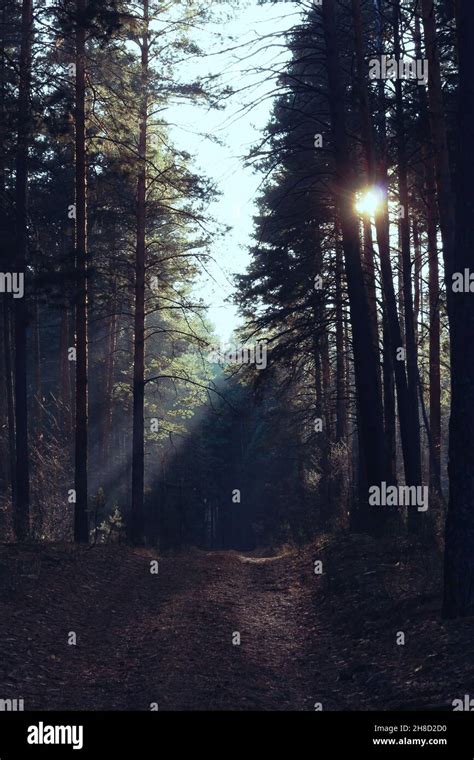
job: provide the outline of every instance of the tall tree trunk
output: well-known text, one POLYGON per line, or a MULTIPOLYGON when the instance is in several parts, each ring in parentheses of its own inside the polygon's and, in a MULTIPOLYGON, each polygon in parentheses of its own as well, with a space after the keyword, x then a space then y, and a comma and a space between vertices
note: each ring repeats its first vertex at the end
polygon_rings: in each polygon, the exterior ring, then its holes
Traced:
MULTIPOLYGON (((11 474, 9 467, 9 451, 8 428, 8 415, 7 394, 6 389, 7 381, 4 350, 0 350, 0 428, 2 432, 0 436, 0 489, 2 494, 6 494, 9 490, 11 474)), ((0 311, 0 335, 3 336, 4 332, 4 323, 5 311, 2 303, 2 308, 0 311)), ((3 301, 5 304, 6 300, 4 295, 3 301)))
POLYGON ((332 423, 333 419, 330 393, 331 377, 331 371, 329 355, 329 339, 326 326, 324 326, 320 338, 321 365, 322 377, 322 388, 324 404, 325 434, 328 451, 333 438, 333 427, 332 423))
MULTIPOLYGON (((322 525, 327 526, 329 520, 333 513, 330 490, 329 463, 330 445, 332 434, 332 424, 331 405, 329 395, 330 373, 327 327, 324 321, 324 314, 325 308, 320 291, 313 289, 313 336, 314 380, 316 398, 315 405, 315 417, 323 420, 323 430, 317 434, 320 476, 318 492, 321 505, 320 516, 322 525)), ((314 278, 322 272, 323 256, 321 234, 318 227, 315 237, 315 252, 310 282, 314 282, 314 278)))
POLYGON ((16 450, 15 429, 14 400, 12 374, 11 341, 10 318, 10 310, 7 298, 4 295, 3 304, 3 342, 5 377, 6 405, 7 411, 9 455, 9 460, 12 500, 12 506, 13 514, 15 514, 16 494, 16 450))
POLYGON ((384 399, 384 408, 385 430, 387 452, 388 470, 387 481, 391 484, 396 484, 397 480, 397 457, 396 434, 396 412, 395 391, 393 359, 390 342, 386 306, 384 303, 383 316, 383 377, 384 399))
MULTIPOLYGON (((76 369, 75 362, 69 360, 68 357, 69 377, 69 388, 70 392, 69 403, 69 409, 70 413, 69 418, 69 429, 75 434, 75 417, 76 369)), ((76 344, 76 314, 75 303, 74 307, 68 311, 68 347, 74 347, 76 344)))
POLYGON ((435 176, 432 160, 425 148, 425 178, 427 198, 427 222, 429 278, 428 284, 429 296, 429 377, 430 399, 430 430, 432 445, 432 455, 430 459, 430 486, 438 491, 441 477, 441 394, 440 349, 440 296, 438 250, 437 241, 437 218, 435 176))
MULTIPOLYGON (((415 457, 414 470, 418 479, 415 485, 421 484, 421 456, 420 427, 418 401, 418 373, 413 304, 411 265, 409 199, 408 186, 408 174, 403 95, 402 80, 398 77, 395 81, 397 142, 398 174, 399 205, 404 212, 399 220, 400 228, 400 244, 402 262, 403 304, 404 308, 407 374, 407 387, 410 422, 410 438, 411 455, 415 457)), ((395 0, 393 5, 394 53, 397 60, 401 60, 402 54, 400 40, 401 17, 399 0, 395 0)), ((409 527, 415 530, 420 523, 420 514, 417 510, 413 509, 408 512, 409 527)))
MULTIPOLYGON (((365 80, 365 68, 363 34, 360 0, 352 0, 352 10, 354 26, 356 61, 356 77, 361 123, 361 137, 366 169, 367 181, 370 186, 376 179, 374 148, 370 110, 369 95, 365 80)), ((364 275, 367 289, 370 317, 370 327, 376 355, 379 355, 379 335, 377 311, 377 304, 372 227, 371 220, 365 216, 363 220, 364 260, 364 275)), ((381 386, 380 370, 378 371, 378 381, 381 386)))
MULTIPOLYGON (((452 293, 451 318, 451 409, 449 455, 449 473, 450 489, 446 533, 444 596, 443 612, 449 618, 474 614, 474 367, 474 300, 472 292, 452 293)), ((474 147, 472 139, 472 124, 474 120, 474 83, 472 75, 472 53, 474 49, 474 6, 470 0, 459 0, 458 7, 459 87, 457 176, 456 181, 456 233, 453 266, 455 272, 461 272, 472 267, 472 255, 474 248, 474 147)))
MULTIPOLYGON (((363 249, 364 253, 363 264, 364 275, 367 292, 370 320, 369 325, 376 357, 379 358, 380 346, 377 307, 377 296, 375 272, 375 266, 372 227, 371 220, 364 216, 363 225, 363 249)), ((378 367, 377 378, 381 392, 381 382, 380 367, 378 367)))
POLYGON ((441 234, 443 245, 448 312, 450 312, 453 295, 452 290, 452 279, 454 256, 455 232, 455 199, 453 190, 442 88, 439 55, 436 38, 436 25, 434 0, 420 0, 421 4, 425 46, 429 72, 428 83, 429 119, 432 138, 435 153, 436 181, 441 234))
MULTIPOLYGON (((429 322, 429 376, 430 398, 430 434, 431 438, 430 461, 430 487, 439 491, 441 480, 441 395, 440 362, 440 296, 437 234, 438 216, 436 194, 436 181, 434 161, 434 144, 431 140, 428 145, 423 146, 422 154, 424 175, 424 182, 426 191, 428 260, 429 322)), ((421 128, 430 131, 430 123, 428 103, 426 92, 423 87, 419 89, 419 97, 421 128)), ((415 19, 415 26, 414 37, 416 58, 422 59, 422 45, 420 25, 418 15, 415 19)))
POLYGON ((144 32, 141 44, 141 95, 138 156, 139 164, 136 201, 137 231, 135 271, 135 319, 134 342, 133 393, 132 481, 132 501, 131 532, 133 543, 143 542, 144 534, 144 422, 145 370, 144 366, 145 348, 145 282, 146 260, 146 162, 148 107, 148 60, 149 38, 149 13, 148 0, 144 0, 144 32))
POLYGON ((75 400, 75 484, 76 498, 74 522, 74 536, 76 542, 88 542, 88 360, 87 330, 88 314, 87 277, 87 175, 86 152, 85 107, 85 58, 86 10, 87 0, 76 0, 76 55, 75 112, 75 159, 76 245, 76 377, 75 400))
POLYGON ((378 378, 379 363, 370 334, 367 330, 370 318, 369 306, 361 260, 359 225, 353 209, 354 191, 349 150, 346 131, 344 101, 339 58, 337 51, 337 41, 334 4, 325 2, 322 7, 330 99, 331 123, 335 152, 336 174, 336 195, 341 227, 352 325, 356 389, 358 398, 359 422, 364 448, 368 484, 380 482, 385 478, 386 466, 382 402, 378 378))
POLYGON ((414 218, 413 225, 413 236, 414 258, 414 320, 415 338, 417 353, 418 351, 419 328, 420 308, 420 298, 421 278, 422 264, 421 247, 420 234, 418 220, 414 218))
POLYGON ((68 439, 70 434, 71 426, 71 417, 70 413, 71 401, 70 363, 68 358, 69 338, 69 312, 66 301, 62 306, 61 310, 60 325, 59 375, 59 400, 60 404, 59 417, 59 424, 64 439, 68 439))
MULTIPOLYGON (((33 25, 33 9, 32 0, 23 0, 22 9, 18 112, 18 137, 16 159, 16 181, 15 185, 16 219, 15 233, 16 255, 15 269, 26 281, 27 229, 28 152, 31 126, 30 111, 31 67, 33 25)), ((21 541, 27 538, 29 533, 30 515, 29 455, 28 438, 27 350, 27 334, 28 316, 24 297, 14 299, 15 333, 15 415, 16 447, 16 499, 14 517, 14 527, 17 538, 21 541)))
POLYGON ((35 297, 34 316, 34 433, 37 438, 41 438, 42 426, 42 393, 41 370, 41 345, 40 322, 40 315, 38 299, 39 298, 35 297))
POLYGON ((392 268, 390 258, 389 234, 387 209, 385 203, 385 208, 376 221, 382 279, 385 300, 387 327, 385 334, 386 348, 391 353, 397 393, 397 400, 404 467, 406 484, 411 485, 419 485, 421 481, 421 472, 420 451, 413 433, 411 414, 404 360, 397 356, 398 350, 404 347, 397 310, 392 268))
MULTIPOLYGON (((1 25, 0 78, 0 247, 3 265, 10 271, 13 263, 11 257, 12 249, 11 224, 7 214, 6 177, 5 169, 7 128, 5 95, 6 91, 5 70, 5 53, 7 28, 6 19, 6 8, 3 7, 1 25)), ((7 458, 8 479, 10 483, 11 491, 12 514, 16 513, 15 505, 16 485, 16 453, 14 407, 12 370, 11 337, 11 302, 8 295, 4 293, 2 307, 3 317, 2 324, 3 350, 4 390, 8 453, 7 458)))
POLYGON ((339 231, 336 227, 335 234, 336 272, 335 273, 336 283, 335 294, 336 328, 336 429, 335 438, 336 442, 346 441, 347 435, 347 397, 345 355, 344 324, 343 287, 343 263, 341 245, 339 237, 339 231))
POLYGON ((326 424, 326 416, 324 412, 325 407, 324 400, 322 358, 322 343, 321 336, 314 332, 313 337, 314 384, 315 392, 315 402, 314 413, 315 419, 319 419, 324 420, 323 429, 317 436, 319 457, 319 464, 320 478, 318 486, 318 499, 321 506, 319 511, 320 525, 327 530, 328 519, 331 511, 328 496, 328 446, 326 424))
POLYGON ((110 447, 110 442, 112 427, 114 374, 115 364, 115 355, 117 335, 116 291, 118 289, 114 280, 111 302, 111 306, 112 312, 109 319, 107 342, 107 352, 105 362, 105 390, 104 409, 102 429, 101 454, 101 459, 103 467, 107 470, 110 447))

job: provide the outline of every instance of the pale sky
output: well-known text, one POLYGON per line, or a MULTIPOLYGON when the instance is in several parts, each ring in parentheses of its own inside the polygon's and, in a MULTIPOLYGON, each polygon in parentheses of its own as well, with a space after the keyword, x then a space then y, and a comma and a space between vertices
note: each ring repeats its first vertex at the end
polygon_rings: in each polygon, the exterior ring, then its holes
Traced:
POLYGON ((288 55, 283 46, 283 39, 264 40, 266 35, 289 28, 298 21, 296 4, 292 2, 268 3, 260 7, 255 0, 248 0, 238 4, 230 21, 207 27, 198 41, 208 54, 204 59, 192 63, 194 73, 204 74, 208 72, 222 74, 222 84, 246 90, 230 98, 224 111, 209 111, 199 106, 177 106, 170 120, 184 128, 171 128, 171 137, 176 146, 186 150, 195 157, 195 166, 216 181, 222 196, 211 208, 211 213, 221 222, 233 228, 225 238, 217 238, 212 251, 214 260, 196 287, 196 292, 210 306, 209 316, 220 339, 226 342, 239 323, 236 308, 225 300, 233 291, 232 274, 245 271, 249 261, 248 250, 253 228, 252 218, 256 210, 255 199, 262 177, 243 165, 242 157, 258 140, 270 116, 272 100, 264 97, 275 85, 274 79, 265 83, 263 74, 251 73, 254 66, 280 66, 288 55), (210 132, 224 142, 224 146, 219 146, 199 136, 199 132, 210 132), (239 113, 240 109, 250 103, 258 104, 248 112, 239 113), (263 50, 264 45, 274 45, 269 50, 263 50), (224 52, 238 46, 237 50, 224 52), (225 39, 218 39, 219 33, 225 39))

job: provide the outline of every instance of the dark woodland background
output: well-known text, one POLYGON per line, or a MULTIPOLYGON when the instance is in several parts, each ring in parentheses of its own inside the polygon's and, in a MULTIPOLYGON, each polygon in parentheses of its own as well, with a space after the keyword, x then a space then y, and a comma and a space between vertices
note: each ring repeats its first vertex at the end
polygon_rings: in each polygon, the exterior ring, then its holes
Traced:
MULTIPOLYGON (((106 605, 91 624, 99 639, 107 605, 120 606, 120 591, 107 602, 116 562, 131 570, 122 587, 132 592, 138 557, 163 557, 170 601, 186 574, 218 579, 237 555, 244 573, 264 572, 275 608, 254 601, 259 579, 244 584, 233 564, 223 599, 199 584, 179 614, 182 628, 222 613, 240 597, 248 619, 278 625, 283 590, 303 605, 308 583, 319 583, 312 564, 324 556, 322 608, 333 622, 350 620, 348 635, 364 639, 363 627, 379 607, 395 632, 405 630, 397 615, 418 625, 419 650, 389 665, 375 653, 357 696, 327 698, 328 707, 405 706, 395 685, 429 657, 443 669, 416 686, 415 708, 467 694, 474 667, 467 661, 474 605, 474 294, 453 290, 453 275, 467 271, 474 261, 474 86, 473 82, 474 8, 471 0, 336 0, 287 4, 300 12, 289 32, 262 40, 262 46, 285 45, 291 57, 277 73, 261 66, 260 77, 275 77, 271 118, 261 139, 243 160, 262 175, 250 268, 235 278, 235 298, 244 321, 233 341, 240 346, 266 340, 269 362, 265 369, 216 361, 209 353, 218 340, 194 285, 226 233, 208 211, 220 189, 197 171, 191 156, 175 148, 166 110, 172 102, 200 103, 203 109, 221 109, 234 95, 217 74, 195 79, 192 61, 205 56, 196 31, 221 13, 232 35, 232 6, 198 1, 2 0, 0 11, 0 228, 2 273, 24 273, 24 298, 2 292, 0 372, 0 566, 6 616, 48 606, 47 587, 67 596, 72 562, 86 585, 71 592, 71 604, 106 605), (429 486, 429 510, 368 506, 368 487, 382 483, 429 486), (429 62, 429 81, 370 79, 369 61, 384 56, 429 62), (384 197, 373 218, 354 209, 357 196, 375 185, 384 197), (393 567, 397 580, 374 587, 372 574, 393 567), (283 556, 285 586, 271 562, 283 556), (42 571, 23 573, 22 566, 37 562, 42 571), (437 687, 443 678, 451 685, 443 695, 437 687), (379 674, 393 666, 391 684, 379 674)), ((299 677, 289 670, 288 691, 280 702, 268 671, 253 671, 248 664, 240 667, 257 690, 245 703, 239 683, 218 703, 212 687, 197 706, 278 708, 307 704, 292 694, 299 677), (270 684, 271 698, 258 696, 259 683, 270 684)), ((336 644, 336 682, 356 682, 358 656, 344 640, 336 644)), ((14 686, 8 661, 25 660, 19 633, 4 666, 5 697, 14 686)), ((169 706, 196 708, 192 675, 188 692, 170 698, 169 706)), ((108 700, 69 697, 68 707, 104 707, 108 700)), ((34 705, 36 689, 52 682, 22 685, 34 705)), ((130 695, 110 704, 128 709, 137 705, 130 695)), ((125 605, 120 622, 127 627, 134 612, 125 605)), ((308 630, 311 604, 299 624, 308 630)), ((310 670, 314 651, 300 658, 310 670)), ((50 690, 50 706, 62 704, 50 690)))

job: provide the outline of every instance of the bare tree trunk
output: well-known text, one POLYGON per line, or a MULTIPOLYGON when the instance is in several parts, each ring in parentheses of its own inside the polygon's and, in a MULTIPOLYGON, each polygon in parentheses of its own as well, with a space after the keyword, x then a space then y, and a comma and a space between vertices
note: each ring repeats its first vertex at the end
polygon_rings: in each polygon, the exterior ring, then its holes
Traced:
POLYGON ((436 37, 436 26, 434 0, 421 0, 422 15, 426 53, 429 66, 428 86, 429 118, 434 150, 436 173, 436 179, 439 215, 444 257, 447 294, 448 312, 450 311, 452 299, 452 279, 454 255, 455 229, 455 201, 451 173, 441 79, 440 65, 436 37))
POLYGON ((145 348, 145 282, 146 260, 146 164, 148 108, 148 59, 149 37, 149 19, 148 0, 143 1, 145 29, 141 43, 141 77, 142 85, 140 113, 138 154, 139 158, 139 169, 137 185, 137 232, 135 274, 135 318, 133 384, 133 425, 132 456, 132 501, 131 532, 133 543, 143 542, 144 524, 144 422, 145 370, 144 366, 145 348))
POLYGON ((4 295, 3 306, 3 330, 5 381, 7 415, 8 429, 9 459, 12 499, 12 510, 15 511, 16 495, 16 452, 15 429, 14 404, 12 373, 11 344, 10 317, 10 311, 8 301, 4 295))
POLYGON ((441 387, 440 356, 440 300, 439 269, 437 239, 437 218, 435 176, 431 157, 427 155, 425 149, 425 176, 428 212, 427 212, 429 279, 428 287, 429 293, 429 376, 430 398, 430 431, 432 443, 432 456, 430 460, 430 486, 438 490, 441 477, 441 387))
POLYGON ((417 351, 418 351, 419 327, 418 329, 420 314, 420 299, 421 277, 422 262, 421 255, 421 248, 419 228, 417 219, 414 219, 413 224, 413 242, 415 259, 414 257, 414 319, 415 339, 417 351))
POLYGON ((70 369, 68 356, 69 340, 69 313, 66 302, 61 308, 60 329, 59 373, 59 399, 60 403, 59 420, 60 428, 65 439, 69 437, 71 428, 70 424, 71 420, 70 414, 71 398, 70 369))
MULTIPOLYGON (((3 365, 5 386, 4 391, 8 452, 6 458, 6 468, 11 489, 12 514, 16 513, 15 505, 16 501, 16 453, 14 407, 11 345, 11 302, 8 295, 4 293, 2 307, 3 365)), ((5 74, 6 18, 6 11, 5 6, 2 11, 0 66, 0 247, 4 264, 6 269, 11 269, 12 265, 11 257, 12 251, 11 226, 7 211, 5 162, 6 158, 6 144, 7 132, 5 94, 6 90, 5 74)))
POLYGON ((324 405, 325 431, 328 447, 333 439, 332 408, 330 395, 331 373, 329 354, 329 340, 327 330, 325 327, 323 332, 320 337, 321 364, 322 376, 322 386, 324 405))
MULTIPOLYGON (((0 436, 0 489, 2 494, 6 494, 9 489, 11 474, 9 467, 9 451, 8 428, 8 415, 7 394, 6 390, 7 380, 5 362, 5 354, 4 350, 0 350, 0 428, 2 432, 0 436)), ((0 335, 4 335, 4 325, 5 309, 0 309, 0 335)), ((6 300, 4 295, 3 301, 5 304, 6 300)))
MULTIPOLYGON (((16 159, 15 199, 16 203, 16 263, 15 270, 26 279, 27 229, 28 152, 30 137, 30 104, 32 39, 33 31, 33 9, 32 0, 23 0, 22 9, 18 112, 18 137, 16 159)), ((30 502, 28 424, 27 361, 27 334, 28 316, 24 297, 14 299, 15 333, 15 400, 16 464, 16 499, 14 517, 14 530, 19 541, 26 539, 29 533, 30 519, 30 502)))
POLYGON ((103 427, 101 459, 103 465, 106 469, 108 461, 110 448, 110 440, 112 428, 114 374, 117 331, 116 294, 116 284, 114 281, 111 303, 112 312, 109 319, 107 342, 107 352, 105 364, 105 397, 103 421, 103 427))
POLYGON ((34 433, 37 438, 41 438, 42 426, 42 394, 41 371, 41 346, 40 323, 40 316, 38 298, 35 296, 34 325, 34 411, 34 433))
POLYGON ((75 483, 76 497, 74 527, 75 542, 88 543, 88 363, 87 329, 88 313, 87 278, 87 175, 86 152, 85 107, 85 68, 86 0, 76 0, 76 46, 75 127, 75 180, 76 202, 76 362, 75 415, 75 483))
POLYGON ((396 434, 396 409, 393 358, 391 350, 387 317, 385 305, 384 304, 383 321, 383 373, 384 395, 384 407, 385 429, 387 451, 388 467, 388 472, 387 481, 395 485, 397 481, 397 457, 396 434))
MULTIPOLYGON (((70 391, 69 406, 70 413, 69 418, 69 430, 75 431, 75 417, 76 373, 75 361, 70 361, 68 357, 69 377, 69 389, 70 391)), ((75 303, 74 307, 68 311, 68 347, 74 347, 76 344, 76 314, 75 303)))
MULTIPOLYGON (((363 221, 363 239, 364 261, 364 275, 367 292, 370 317, 369 327, 371 332, 375 356, 379 358, 380 348, 377 308, 377 298, 375 274, 375 267, 373 243, 372 226, 370 219, 365 217, 363 221)), ((377 380, 379 384, 380 394, 382 393, 381 384, 380 366, 377 373, 377 380)))
POLYGON ((335 233, 336 271, 335 275, 336 279, 336 290, 335 294, 336 306, 336 420, 336 433, 335 438, 336 442, 345 441, 347 437, 347 397, 345 357, 343 292, 343 263, 341 246, 339 238, 339 231, 336 227, 335 233))
MULTIPOLYGON (((403 300, 405 324, 408 402, 410 419, 410 439, 411 455, 415 457, 413 473, 418 479, 415 485, 421 484, 421 451, 418 400, 418 374, 413 305, 410 238, 410 225, 407 158, 402 81, 399 77, 395 81, 397 144, 398 172, 399 204, 403 212, 399 221, 402 265, 403 300)), ((401 60, 400 29, 401 21, 399 0, 395 0, 393 5, 394 53, 397 60, 401 60)), ((420 514, 416 509, 408 510, 408 524, 411 529, 416 529, 420 523, 420 514)))
POLYGON ((405 367, 405 362, 397 356, 398 351, 404 347, 397 311, 392 269, 390 259, 388 221, 385 211, 377 222, 383 288, 385 297, 387 328, 385 332, 386 350, 389 350, 391 354, 397 393, 397 400, 405 475, 405 479, 408 485, 418 485, 421 481, 421 471, 420 452, 415 439, 412 435, 412 423, 405 367))
MULTIPOLYGON (((328 341, 327 328, 324 322, 324 304, 318 291, 313 290, 313 347, 314 369, 314 381, 316 397, 315 406, 315 417, 324 421, 322 430, 317 437, 318 443, 320 478, 318 492, 321 506, 320 513, 321 523, 326 526, 334 513, 330 491, 329 461, 330 445, 332 434, 332 424, 331 405, 329 395, 330 374, 328 341)), ((311 282, 314 282, 314 277, 322 271, 323 251, 320 231, 318 228, 315 238, 315 252, 311 282)))
POLYGON ((397 228, 398 236, 398 250, 397 273, 397 302, 401 335, 405 336, 404 300, 403 295, 403 266, 401 225, 399 219, 397 228))
MULTIPOLYGON (((370 185, 376 180, 376 168, 368 88, 365 82, 365 65, 362 20, 360 6, 360 0, 352 0, 352 11, 354 26, 356 61, 356 77, 361 123, 361 137, 366 168, 367 180, 370 185)), ((376 355, 379 355, 379 334, 377 312, 377 305, 372 227, 371 220, 364 216, 363 225, 364 253, 364 273, 367 290, 370 315, 370 327, 376 355)), ((380 371, 378 371, 378 380, 381 388, 380 371)))
MULTIPOLYGON (((430 145, 424 145, 422 154, 427 202, 427 225, 429 281, 428 285, 429 297, 429 375, 430 397, 430 429, 431 443, 430 470, 430 487, 438 491, 441 480, 441 391, 440 368, 440 297, 437 234, 438 214, 436 196, 436 180, 434 162, 434 145, 430 140, 430 145)), ((424 129, 430 130, 430 122, 428 105, 426 93, 424 88, 419 88, 419 94, 421 121, 424 129)), ((416 16, 414 37, 416 57, 422 59, 422 44, 419 18, 416 16)))
MULTIPOLYGON (((449 470, 450 490, 446 532, 444 595, 443 613, 451 618, 474 614, 474 354, 472 350, 474 343, 474 300, 471 292, 451 293, 451 409, 449 455, 449 470)), ((472 139, 472 125, 474 118, 474 83, 472 75, 472 55, 474 48, 474 6, 470 0, 460 0, 458 4, 459 87, 458 100, 458 142, 456 188, 456 237, 452 265, 456 273, 472 266, 472 253, 474 249, 474 184, 474 147, 472 139)))

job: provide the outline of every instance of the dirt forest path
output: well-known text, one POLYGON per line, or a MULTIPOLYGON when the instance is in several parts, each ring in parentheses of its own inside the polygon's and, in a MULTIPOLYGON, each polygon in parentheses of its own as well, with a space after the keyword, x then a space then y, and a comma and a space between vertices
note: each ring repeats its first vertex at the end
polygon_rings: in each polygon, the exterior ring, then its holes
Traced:
POLYGON ((208 552, 192 550, 158 558, 158 575, 150 572, 150 563, 158 557, 154 551, 120 546, 88 548, 66 545, 0 546, 0 699, 24 699, 25 710, 150 710, 156 704, 159 710, 312 710, 321 702, 324 710, 445 708, 458 693, 467 693, 465 664, 461 654, 471 646, 470 622, 444 623, 439 618, 439 581, 416 548, 394 548, 360 535, 318 540, 313 546, 281 552, 275 556, 255 556, 235 551, 208 552), (324 572, 320 577, 314 573, 314 559, 323 560, 324 572), (396 646, 398 631, 406 633, 406 646, 396 646))
POLYGON ((3 663, 10 662, 2 674, 2 695, 24 697, 26 709, 91 709, 148 710, 153 702, 162 710, 257 709, 310 709, 311 690, 305 664, 305 599, 300 582, 290 574, 287 557, 254 558, 235 552, 191 552, 159 560, 158 574, 150 573, 150 563, 156 555, 147 551, 121 551, 113 547, 85 550, 80 558, 76 553, 45 553, 38 578, 23 580, 16 609, 4 609, 2 629, 11 631, 5 640, 3 663), (76 636, 76 645, 67 644, 72 634, 76 636))

